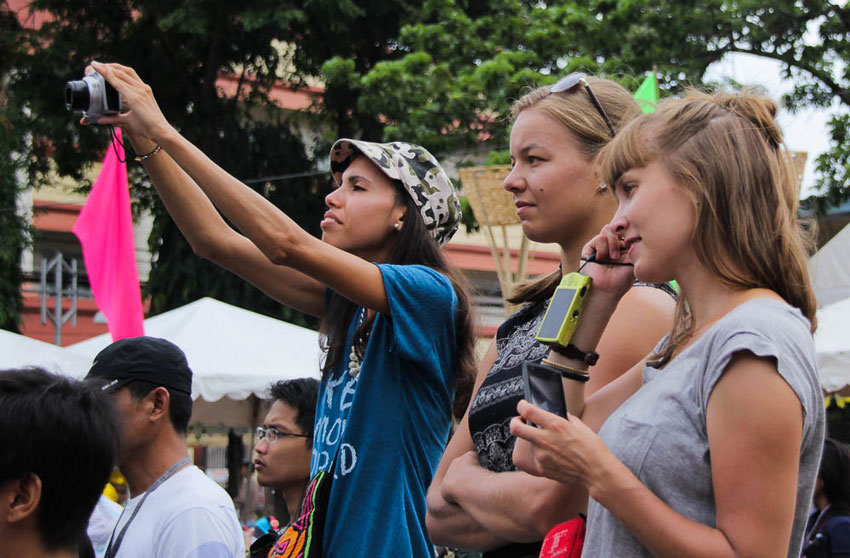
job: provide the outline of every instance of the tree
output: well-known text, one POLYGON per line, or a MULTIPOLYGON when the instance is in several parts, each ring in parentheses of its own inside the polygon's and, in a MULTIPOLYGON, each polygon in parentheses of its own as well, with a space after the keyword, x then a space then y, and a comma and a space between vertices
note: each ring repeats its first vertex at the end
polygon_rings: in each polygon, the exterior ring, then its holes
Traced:
POLYGON ((28 156, 31 145, 26 134, 14 133, 26 123, 27 118, 10 95, 10 86, 18 60, 27 50, 27 38, 14 15, 4 3, 0 5, 0 51, 7 55, 0 58, 0 329, 18 331, 23 307, 21 295, 22 275, 19 263, 28 239, 28 225, 18 212, 18 196, 22 189, 20 178, 27 174, 30 160, 28 156))
MULTIPOLYGON (((17 61, 10 87, 25 113, 33 115, 24 128, 36 138, 48 138, 57 171, 84 182, 84 172, 92 162, 100 160, 109 142, 110 132, 107 128, 79 126, 78 117, 67 112, 60 100, 65 81, 80 78, 88 60, 117 61, 134 67, 154 89, 164 112, 178 129, 230 173, 245 179, 309 170, 315 167, 283 114, 267 96, 282 57, 272 42, 301 13, 292 5, 262 0, 236 3, 213 0, 190 0, 177 5, 167 1, 127 2, 36 0, 31 7, 49 12, 52 18, 32 36, 39 46, 17 61), (235 74, 238 78, 239 96, 226 99, 217 92, 216 81, 221 74, 235 74)), ((144 295, 150 295, 153 315, 206 295, 271 315, 309 324, 314 322, 279 305, 221 268, 196 258, 152 191, 140 166, 130 164, 130 174, 138 209, 150 208, 154 215, 154 229, 149 242, 155 260, 144 295)), ((261 182, 253 185, 316 235, 323 206, 322 193, 325 183, 309 176, 287 182, 284 188, 261 182)), ((46 160, 47 152, 37 156, 46 160)))
MULTIPOLYGON (((606 0, 550 3, 498 0, 483 11, 477 3, 451 0, 427 0, 420 21, 402 27, 393 55, 365 74, 346 74, 351 88, 360 90, 358 110, 386 116, 385 137, 410 137, 436 149, 447 151, 483 143, 502 148, 506 143, 510 103, 526 88, 553 82, 556 77, 578 69, 612 77, 633 89, 645 71, 657 65, 662 91, 675 94, 692 84, 700 84, 708 66, 728 53, 750 53, 782 62, 786 75, 798 82, 793 92, 782 99, 789 110, 811 105, 828 106, 836 99, 846 110, 850 104, 850 8, 822 0, 765 2, 753 1, 606 0), (811 32, 820 33, 821 43, 809 44, 811 32)), ((821 208, 850 198, 845 179, 849 170, 850 137, 846 134, 847 116, 838 116, 831 122, 833 150, 819 159, 821 208)))
MULTIPOLYGON (((779 60, 799 85, 784 99, 789 108, 828 104, 835 99, 845 108, 849 105, 850 9, 824 0, 735 1, 621 0, 564 1, 549 4, 528 0, 436 0, 389 2, 374 0, 316 0, 309 2, 186 0, 178 5, 166 1, 34 0, 33 7, 48 11, 54 19, 24 42, 4 34, 0 48, 14 55, 0 59, 0 69, 7 82, 4 110, 14 106, 15 119, 4 111, 5 142, 14 136, 33 139, 22 147, 27 176, 32 183, 44 175, 51 157, 60 173, 82 180, 87 165, 100 159, 108 141, 108 129, 80 127, 58 99, 66 80, 79 77, 88 59, 122 62, 135 67, 156 92, 165 113, 187 137, 238 178, 255 178, 312 169, 316 166, 267 97, 269 85, 281 78, 299 87, 321 77, 326 89, 317 104, 326 131, 314 151, 322 158, 332 138, 343 136, 413 140, 440 154, 480 146, 503 149, 507 143, 510 105, 526 88, 552 82, 559 76, 578 69, 609 76, 634 89, 643 73, 656 64, 663 92, 674 93, 701 81, 707 67, 729 52, 751 53, 779 60), (239 98, 222 98, 215 87, 220 74, 239 76, 239 98), (818 28, 822 42, 808 45, 806 33, 818 28), (273 47, 275 39, 291 46, 287 53, 273 47)), ((147 289, 154 314, 207 294, 270 314, 296 319, 238 279, 194 256, 149 189, 138 166, 130 174, 140 207, 152 207, 156 220, 150 243, 155 259, 147 289)), ((315 233, 322 207, 323 180, 308 177, 284 182, 257 182, 256 187, 315 233)), ((832 122, 834 151, 820 159, 821 206, 848 198, 844 181, 850 162, 850 139, 844 131, 848 118, 840 115, 832 122)), ((0 190, 9 191, 12 169, 0 166, 0 190)))
MULTIPOLYGON (((165 113, 184 135, 235 176, 246 179, 312 170, 316 166, 268 98, 268 88, 278 79, 287 79, 295 86, 305 85, 325 70, 333 77, 334 60, 351 61, 353 70, 366 73, 377 61, 390 57, 400 26, 415 17, 417 2, 400 2, 317 0, 309 3, 256 0, 235 3, 218 0, 187 0, 177 5, 163 0, 125 2, 34 0, 30 7, 48 12, 51 18, 32 38, 39 46, 17 62, 12 87, 26 113, 34 115, 25 128, 36 138, 50 138, 51 156, 59 174, 77 179, 86 188, 84 173, 91 163, 100 159, 109 139, 109 131, 97 127, 81 128, 57 101, 59 90, 67 79, 79 78, 88 60, 117 61, 134 67, 154 89, 165 113), (222 74, 237 74, 240 93, 237 98, 222 98, 216 89, 216 79, 222 74), (295 46, 291 51, 274 48, 277 40, 295 46)), ((272 315, 306 323, 316 323, 278 305, 228 273, 195 257, 150 190, 140 169, 131 167, 130 176, 139 209, 152 208, 155 220, 149 244, 155 259, 145 293, 151 296, 151 313, 159 313, 206 294, 272 315)), ((344 136, 380 137, 382 125, 378 114, 356 112, 357 94, 344 79, 330 80, 321 100, 321 114, 329 135, 319 138, 316 151, 323 159, 332 138, 344 136)), ((317 234, 327 179, 306 177, 282 182, 256 182, 256 187, 308 229, 317 234)), ((34 157, 46 166, 47 152, 34 157)))

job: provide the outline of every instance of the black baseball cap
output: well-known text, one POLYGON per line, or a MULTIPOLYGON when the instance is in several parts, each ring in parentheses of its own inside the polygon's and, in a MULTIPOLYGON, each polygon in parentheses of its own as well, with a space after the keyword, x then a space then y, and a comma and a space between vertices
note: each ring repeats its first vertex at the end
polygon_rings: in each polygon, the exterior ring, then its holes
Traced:
POLYGON ((116 341, 98 353, 90 370, 85 379, 101 381, 103 390, 113 391, 133 381, 139 380, 149 382, 176 391, 191 395, 192 373, 185 355, 181 349, 169 341, 159 338, 144 336, 116 341))

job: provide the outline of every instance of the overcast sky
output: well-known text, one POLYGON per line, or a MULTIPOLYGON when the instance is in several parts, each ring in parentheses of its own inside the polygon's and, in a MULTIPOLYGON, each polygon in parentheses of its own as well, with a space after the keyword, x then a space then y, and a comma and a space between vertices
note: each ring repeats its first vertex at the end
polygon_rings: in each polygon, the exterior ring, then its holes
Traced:
MULTIPOLYGON (((831 112, 839 106, 836 102, 831 110, 805 109, 793 114, 781 110, 778 120, 783 131, 786 143, 791 150, 808 152, 808 156, 805 168, 801 198, 811 195, 815 177, 815 158, 829 148, 829 137, 827 125, 831 112)), ((779 102, 781 95, 792 90, 792 84, 783 78, 780 71, 781 63, 768 59, 751 55, 737 53, 728 55, 718 62, 709 67, 704 79, 708 81, 720 81, 728 77, 743 84, 763 87, 768 95, 779 102)))

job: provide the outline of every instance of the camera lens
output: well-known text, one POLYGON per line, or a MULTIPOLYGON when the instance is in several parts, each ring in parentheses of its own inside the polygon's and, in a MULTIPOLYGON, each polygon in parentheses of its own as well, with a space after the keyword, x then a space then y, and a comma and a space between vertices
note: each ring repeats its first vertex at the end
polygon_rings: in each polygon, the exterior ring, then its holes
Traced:
POLYGON ((90 102, 90 94, 88 84, 82 80, 67 82, 65 89, 65 104, 67 110, 73 110, 84 111, 88 110, 90 102))

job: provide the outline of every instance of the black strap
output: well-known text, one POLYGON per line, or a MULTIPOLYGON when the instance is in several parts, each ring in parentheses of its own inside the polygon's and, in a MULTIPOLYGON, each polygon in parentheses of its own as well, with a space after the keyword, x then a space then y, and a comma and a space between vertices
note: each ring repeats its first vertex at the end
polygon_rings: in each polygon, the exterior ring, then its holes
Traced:
POLYGON ((120 522, 124 512, 123 510, 117 521, 110 538, 104 558, 115 558, 128 528, 134 519, 144 503, 147 497, 181 468, 191 463, 190 457, 186 457, 174 465, 154 482, 148 490, 144 494, 141 500, 134 510, 128 521, 115 539, 113 548, 113 537, 115 537, 115 530, 120 522))
POLYGON ((556 343, 553 343, 549 345, 552 350, 567 358, 580 360, 591 366, 595 365, 599 358, 599 354, 593 351, 589 352, 584 352, 571 343, 566 346, 563 346, 556 343))

